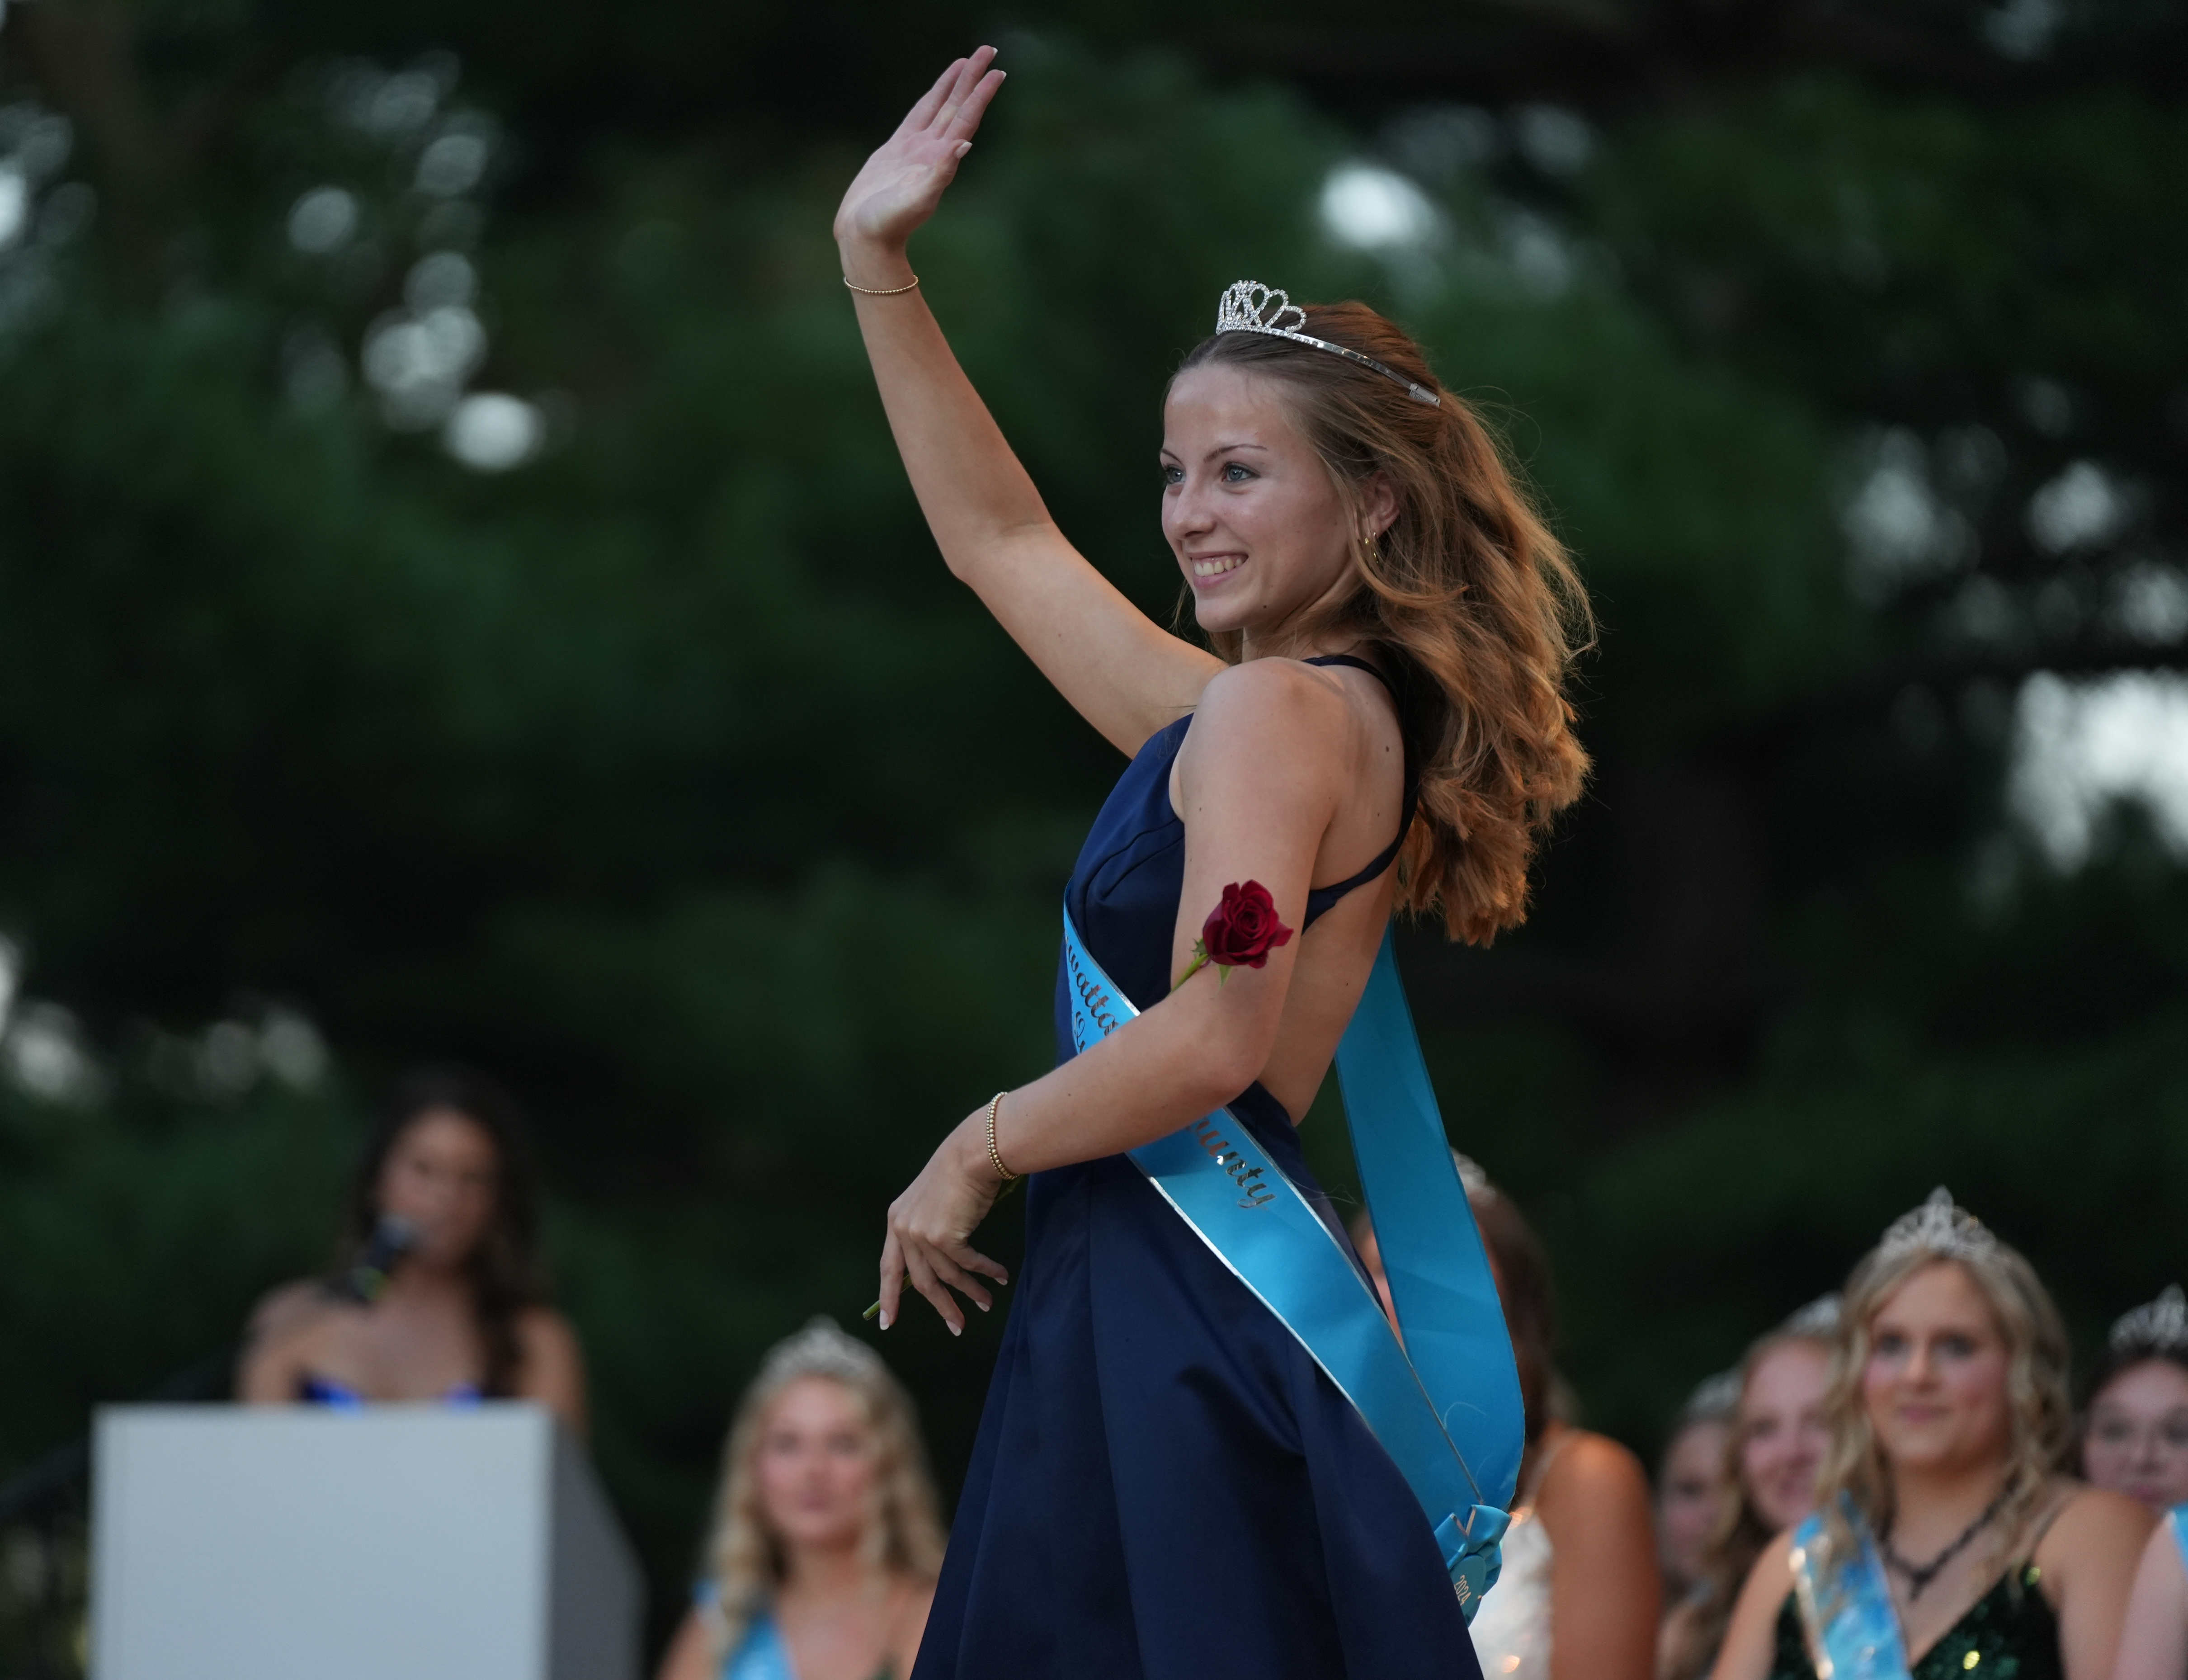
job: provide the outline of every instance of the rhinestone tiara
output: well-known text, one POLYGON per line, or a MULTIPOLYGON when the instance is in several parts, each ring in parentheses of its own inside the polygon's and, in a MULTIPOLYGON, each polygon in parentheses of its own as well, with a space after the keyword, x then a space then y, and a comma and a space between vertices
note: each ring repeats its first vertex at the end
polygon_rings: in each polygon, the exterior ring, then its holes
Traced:
POLYGON ((1741 1381, 1738 1369, 1718 1372, 1705 1378, 1696 1385, 1679 1412, 1679 1422, 1683 1424, 1728 1420, 1737 1409, 1740 1396, 1741 1381))
POLYGON ((1841 1299, 1836 1293, 1830 1293, 1812 1300, 1789 1316, 1779 1326, 1774 1334, 1787 1337, 1802 1337, 1828 1339, 1838 1332, 1841 1313, 1841 1299))
POLYGON ((2179 1285, 2168 1285, 2155 1299, 2123 1314, 2111 1328, 2107 1345, 2114 1353, 2129 1353, 2137 1350, 2188 1350, 2188 1299, 2179 1285))
POLYGON ((765 1356, 757 1381, 760 1387, 776 1388, 806 1375, 826 1377, 854 1384, 888 1379, 887 1366, 872 1349, 845 1333, 826 1316, 815 1316, 802 1330, 775 1345, 765 1356))
POLYGON ((1383 363, 1360 352, 1302 332, 1307 317, 1302 307, 1292 303, 1285 291, 1249 280, 1238 281, 1227 289, 1220 300, 1215 335, 1242 331, 1281 336, 1339 356, 1379 374, 1404 387, 1415 402, 1440 408, 1441 397, 1383 363))
POLYGON ((1948 1190, 1941 1186, 1933 1190, 1922 1205, 1896 1220, 1885 1232, 1877 1251, 1880 1259, 1889 1260, 1918 1250, 1944 1259, 1974 1260, 1988 1256, 1998 1249, 1998 1239, 1979 1220, 1956 1204, 1948 1190))

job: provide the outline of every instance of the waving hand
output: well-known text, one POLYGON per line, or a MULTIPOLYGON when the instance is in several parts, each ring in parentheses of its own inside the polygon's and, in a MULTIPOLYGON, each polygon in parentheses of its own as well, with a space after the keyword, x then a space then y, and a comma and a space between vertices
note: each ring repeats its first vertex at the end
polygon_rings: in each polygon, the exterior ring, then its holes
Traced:
POLYGON ((885 251, 900 251, 911 234, 933 214, 1006 73, 990 68, 995 49, 984 46, 969 58, 955 61, 909 113, 887 142, 872 154, 849 187, 837 213, 833 229, 839 244, 875 245, 885 251))

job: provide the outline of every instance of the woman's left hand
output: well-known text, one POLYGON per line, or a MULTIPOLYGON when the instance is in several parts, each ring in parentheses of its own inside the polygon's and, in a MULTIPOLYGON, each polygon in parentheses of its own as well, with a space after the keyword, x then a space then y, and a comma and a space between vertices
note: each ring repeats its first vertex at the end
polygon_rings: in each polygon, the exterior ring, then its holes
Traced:
POLYGON ((931 1302, 954 1334, 962 1334, 963 1311, 950 1290, 955 1289, 985 1311, 993 1301, 979 1276, 1007 1285, 1008 1274, 999 1263, 972 1249, 968 1239, 992 1207, 1003 1185, 986 1155, 985 1105, 948 1136, 913 1183, 890 1205, 881 1263, 880 1326, 886 1330, 897 1318, 901 1286, 907 1275, 914 1288, 931 1302))

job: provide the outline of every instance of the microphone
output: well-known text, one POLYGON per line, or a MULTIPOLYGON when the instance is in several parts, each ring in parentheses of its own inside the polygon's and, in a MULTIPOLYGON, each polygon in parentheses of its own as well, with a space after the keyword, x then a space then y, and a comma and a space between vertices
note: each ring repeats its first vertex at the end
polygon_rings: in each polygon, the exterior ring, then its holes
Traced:
POLYGON ((327 1293, 335 1299, 369 1305, 379 1299, 396 1264, 416 1245, 420 1233, 413 1222, 398 1215, 381 1215, 354 1264, 346 1271, 327 1281, 327 1293))

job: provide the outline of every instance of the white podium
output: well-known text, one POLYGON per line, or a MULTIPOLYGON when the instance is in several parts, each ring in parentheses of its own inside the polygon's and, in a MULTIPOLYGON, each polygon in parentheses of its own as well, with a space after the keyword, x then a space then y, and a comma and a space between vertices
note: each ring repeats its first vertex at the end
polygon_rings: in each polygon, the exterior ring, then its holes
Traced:
POLYGON ((310 1407, 130 1407, 102 1409, 95 1435, 91 1647, 93 1680, 637 1680, 643 1592, 634 1558, 581 1451, 538 1405, 497 1402, 470 1408, 404 1405, 344 1412, 310 1407))

